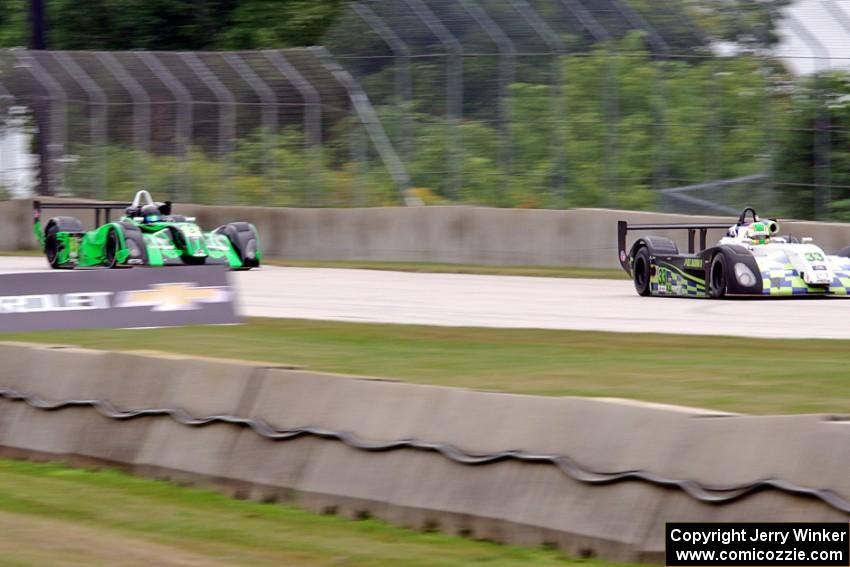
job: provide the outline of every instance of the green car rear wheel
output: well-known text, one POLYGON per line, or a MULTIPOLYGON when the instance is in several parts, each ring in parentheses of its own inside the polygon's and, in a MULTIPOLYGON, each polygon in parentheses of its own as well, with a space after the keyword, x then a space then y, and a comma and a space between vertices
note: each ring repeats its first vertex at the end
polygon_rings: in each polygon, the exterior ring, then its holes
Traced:
POLYGON ((107 235, 105 246, 105 267, 110 269, 117 267, 117 254, 119 247, 118 235, 115 230, 110 230, 107 235))

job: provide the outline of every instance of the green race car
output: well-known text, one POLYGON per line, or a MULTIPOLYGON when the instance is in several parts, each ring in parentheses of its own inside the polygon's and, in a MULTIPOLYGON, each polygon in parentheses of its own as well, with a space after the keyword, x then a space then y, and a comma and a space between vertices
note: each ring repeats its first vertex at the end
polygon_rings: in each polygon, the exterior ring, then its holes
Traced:
POLYGON ((138 191, 131 205, 110 203, 45 203, 34 201, 34 232, 52 268, 72 268, 193 265, 222 264, 234 269, 248 269, 258 267, 262 258, 258 233, 254 225, 246 222, 228 223, 209 232, 202 231, 193 218, 171 214, 171 202, 155 203, 148 192, 138 191), (67 216, 50 217, 42 228, 42 209, 94 209, 96 229, 85 232, 78 218, 67 216), (124 209, 124 215, 117 221, 110 221, 111 210, 124 209), (105 222, 101 224, 101 212, 105 222))

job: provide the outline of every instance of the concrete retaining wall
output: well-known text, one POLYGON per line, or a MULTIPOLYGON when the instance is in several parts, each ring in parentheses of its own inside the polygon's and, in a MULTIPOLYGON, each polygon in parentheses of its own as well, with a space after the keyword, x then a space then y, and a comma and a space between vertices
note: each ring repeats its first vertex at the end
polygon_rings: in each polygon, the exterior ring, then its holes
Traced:
MULTIPOLYGON (((467 452, 484 453, 513 450, 568 456, 586 469, 601 472, 642 470, 673 479, 692 479, 709 486, 724 487, 773 478, 812 488, 825 488, 850 501, 850 422, 824 416, 750 417, 618 400, 533 397, 414 385, 186 357, 111 353, 69 348, 0 344, 0 386, 50 399, 108 399, 121 409, 182 407, 196 417, 225 414, 262 419, 279 428, 317 427, 350 433, 371 442, 411 439, 449 444, 467 452)), ((461 465, 437 453, 411 449, 371 452, 352 448, 339 441, 306 436, 287 441, 270 441, 249 429, 221 423, 194 429, 162 416, 115 422, 86 407, 47 412, 0 398, 0 454, 17 457, 63 459, 79 464, 111 463, 141 474, 220 488, 240 497, 292 501, 309 509, 355 517, 373 516, 418 529, 430 529, 525 545, 553 544, 576 556, 593 554, 619 561, 662 561, 664 523, 668 521, 787 521, 848 520, 848 516, 817 499, 768 489, 724 505, 702 503, 680 490, 640 481, 628 481, 596 486, 576 481, 551 464, 534 464, 508 460, 480 466, 461 465)))
MULTIPOLYGON (((619 267, 617 257, 616 224, 619 219, 634 223, 728 222, 728 217, 691 216, 597 209, 553 210, 508 209, 456 206, 404 208, 321 209, 278 209, 182 206, 176 209, 197 217, 203 226, 216 226, 238 217, 258 225, 265 251, 272 257, 293 259, 439 262, 502 265, 540 265, 612 268, 619 267)), ((850 245, 850 225, 837 223, 790 222, 781 222, 783 232, 801 236, 811 236, 829 253, 850 245)), ((678 241, 682 251, 687 249, 686 233, 679 231, 666 234, 678 241)), ((718 239, 723 231, 711 231, 709 239, 718 239)))
POLYGON ((0 250, 7 251, 31 249, 37 245, 32 230, 33 216, 31 200, 14 200, 12 201, 0 201, 0 250))
MULTIPOLYGON (((325 260, 358 260, 461 263, 501 265, 539 265, 617 268, 616 221, 622 219, 631 222, 731 222, 728 217, 705 217, 597 209, 555 210, 505 209, 457 206, 323 209, 237 207, 177 205, 174 212, 195 216, 204 228, 213 228, 229 221, 242 220, 253 222, 258 227, 266 254, 275 258, 325 260)), ((0 250, 32 248, 30 201, 0 202, 0 250)), ((830 253, 850 244, 850 225, 837 223, 791 222, 782 222, 783 233, 811 237, 830 253)), ((686 249, 685 234, 668 234, 678 241, 682 250, 686 249)), ((93 215, 80 213, 80 218, 87 227, 93 222, 93 215)), ((712 231, 710 239, 720 237, 720 231, 712 231)))

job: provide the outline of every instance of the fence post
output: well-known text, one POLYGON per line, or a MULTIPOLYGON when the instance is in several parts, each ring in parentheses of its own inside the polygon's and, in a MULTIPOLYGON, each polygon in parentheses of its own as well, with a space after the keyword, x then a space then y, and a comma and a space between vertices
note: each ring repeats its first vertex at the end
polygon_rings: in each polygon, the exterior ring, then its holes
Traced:
MULTIPOLYGON (((0 117, 0 141, 7 142, 8 127, 10 111, 15 102, 15 98, 1 82, 0 85, 0 101, 3 101, 0 107, 2 114, 0 117)), ((0 191, 7 189, 8 175, 7 166, 4 153, 0 148, 0 191)), ((7 193, 11 196, 11 192, 7 193)), ((12 170, 17 169, 13 167, 12 170)))
POLYGON ((176 197, 185 202, 192 202, 191 167, 189 149, 192 137, 193 113, 193 103, 192 96, 188 90, 160 60, 153 52, 137 52, 137 56, 145 65, 165 86, 173 96, 176 104, 175 121, 175 149, 182 162, 182 187, 177 190, 176 197))
MULTIPOLYGON (((263 156, 265 174, 269 183, 269 192, 273 194, 273 189, 276 179, 276 160, 274 151, 277 146, 276 138, 278 127, 278 99, 273 89, 255 73, 251 67, 237 53, 225 52, 220 55, 224 60, 251 88, 257 95, 261 102, 262 139, 264 149, 263 156)), ((269 198, 273 195, 267 195, 269 198)))
MULTIPOLYGON (((818 115, 815 122, 813 146, 814 176, 814 191, 813 200, 815 220, 829 218, 831 211, 831 157, 830 110, 825 107, 825 93, 822 89, 818 89, 819 99, 818 115)), ((789 26, 807 46, 811 51, 815 60, 815 71, 816 75, 829 71, 830 67, 828 50, 806 26, 788 12, 785 19, 789 26)))
POLYGON ((100 199, 107 199, 107 147, 108 125, 107 98, 105 92, 77 62, 67 52, 55 51, 50 53, 56 61, 66 69, 73 80, 85 90, 90 100, 89 104, 96 110, 96 117, 90 120, 90 141, 99 158, 99 166, 95 175, 96 197, 100 199))
MULTIPOLYGON (((46 178, 42 180, 42 191, 44 195, 63 194, 65 189, 64 184, 64 156, 66 152, 67 134, 67 94, 59 82, 54 79, 40 64, 30 51, 23 50, 12 50, 15 56, 23 67, 27 68, 36 80, 49 94, 46 100, 48 107, 48 126, 38 133, 42 140, 48 138, 44 145, 46 156, 42 156, 43 163, 42 171, 46 178)), ((39 126, 44 125, 41 121, 39 126)))
POLYGON ((667 64, 670 60, 671 54, 669 47, 660 34, 636 11, 624 0, 612 0, 612 4, 615 8, 631 26, 646 32, 648 41, 656 51, 661 53, 662 59, 661 68, 662 72, 661 80, 657 82, 660 103, 656 109, 656 130, 658 139, 654 143, 656 159, 655 170, 653 176, 654 187, 657 191, 667 186, 668 182, 667 143, 667 132, 665 111, 669 104, 666 86, 667 64))
MULTIPOLYGON (((618 86, 616 74, 617 66, 611 64, 610 56, 606 61, 606 76, 604 92, 601 97, 606 129, 604 133, 603 180, 606 186, 605 205, 616 205, 616 195, 619 190, 619 171, 617 134, 619 118, 618 86)), ((563 6, 593 37, 595 41, 607 44, 609 55, 618 53, 616 42, 610 33, 587 9, 579 0, 560 0, 563 6)))
MULTIPOLYGON (((201 60, 196 53, 188 52, 183 52, 178 55, 187 65, 190 69, 213 93, 218 103, 219 111, 219 156, 223 163, 222 176, 223 189, 225 195, 231 194, 228 190, 232 176, 232 162, 236 130, 236 105, 235 98, 232 93, 219 79, 201 60)), ((222 204, 219 198, 217 204, 222 204)), ((222 192, 218 192, 221 198, 222 192)))
POLYGON ((396 135, 399 142, 401 159, 406 162, 410 158, 411 144, 411 130, 410 121, 412 90, 411 54, 407 44, 370 8, 361 1, 352 5, 354 11, 370 28, 374 30, 389 47, 393 53, 397 66, 395 71, 394 86, 396 102, 402 104, 402 110, 396 135))
POLYGON ((479 5, 473 0, 459 0, 464 9, 485 32, 496 45, 499 52, 499 117, 501 137, 501 159, 503 170, 503 180, 501 194, 502 205, 506 204, 510 192, 512 171, 513 153, 511 118, 511 99, 510 86, 514 82, 516 49, 512 41, 479 5))
POLYGON ((151 123, 150 108, 150 97, 140 83, 125 70, 112 53, 108 52, 96 52, 95 56, 129 93, 133 102, 134 143, 140 155, 136 157, 136 169, 135 178, 139 189, 147 189, 147 176, 146 163, 150 150, 151 123))
POLYGON ((566 140, 563 134, 562 121, 567 119, 565 110, 563 86, 564 78, 562 57, 567 53, 566 46, 558 35, 526 0, 509 0, 510 4, 516 9, 529 25, 553 51, 555 55, 552 66, 552 92, 551 96, 553 124, 552 152, 553 156, 553 190, 555 194, 560 196, 562 207, 566 205, 566 153, 565 148, 566 140))
POLYGON ((409 206, 422 205, 421 200, 410 192, 410 181, 404 165, 398 157, 377 116, 366 94, 358 82, 338 64, 324 47, 313 47, 309 48, 320 60, 325 67, 346 90, 353 107, 370 137, 385 166, 394 180, 404 203, 409 206))
MULTIPOLYGON (((775 110, 769 90, 767 96, 768 103, 763 105, 763 115, 761 119, 764 125, 765 164, 763 168, 767 176, 763 185, 768 190, 769 204, 767 208, 772 210, 777 207, 775 195, 776 181, 774 157, 776 153, 775 144, 773 139, 774 131, 775 110)), ((740 18, 740 23, 751 33, 754 40, 764 53, 768 53, 773 49, 769 39, 763 31, 756 28, 744 18, 740 18)), ((764 65, 765 56, 758 59, 767 73, 772 73, 772 67, 769 63, 764 65)), ((768 76, 768 82, 772 78, 768 76)))
POLYGON ((450 165, 450 174, 449 191, 451 199, 456 200, 461 196, 459 191, 463 172, 463 150, 460 132, 460 124, 463 113, 462 101, 463 91, 463 50, 459 41, 421 0, 403 0, 408 6, 445 48, 447 53, 446 78, 446 116, 449 127, 448 138, 448 158, 450 165))
MULTIPOLYGON (((821 3, 839 24, 844 31, 848 34, 850 34, 850 16, 832 0, 821 0, 821 3)), ((829 148, 829 166, 828 177, 829 181, 827 197, 828 208, 829 206, 828 212, 831 213, 832 192, 831 151, 831 141, 830 139, 829 148)))
POLYGON ((321 99, 316 89, 301 74, 295 67, 290 64, 279 50, 265 50, 264 54, 278 72, 282 74, 299 92, 305 105, 304 116, 304 124, 307 148, 309 152, 313 170, 311 188, 308 198, 308 205, 315 206, 319 205, 318 194, 322 194, 323 184, 322 176, 323 172, 321 143, 322 139, 322 112, 321 99))

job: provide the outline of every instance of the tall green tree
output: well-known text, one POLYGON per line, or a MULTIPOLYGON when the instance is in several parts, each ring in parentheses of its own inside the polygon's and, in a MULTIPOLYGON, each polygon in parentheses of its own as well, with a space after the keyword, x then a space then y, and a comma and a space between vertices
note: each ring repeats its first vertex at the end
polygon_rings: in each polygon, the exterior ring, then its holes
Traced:
POLYGON ((160 50, 194 50, 214 47, 222 32, 226 28, 230 14, 236 6, 236 0, 49 0, 47 7, 48 35, 49 46, 53 49, 83 50, 90 49, 117 50, 137 49, 160 50))
POLYGON ((781 146, 775 157, 779 185, 788 214, 803 218, 813 218, 817 212, 820 216, 846 221, 850 220, 850 75, 844 72, 834 72, 811 78, 795 87, 789 127, 780 134, 781 146))
MULTIPOLYGON (((316 44, 344 4, 344 0, 325 0, 318 2, 311 0, 46 0, 46 11, 49 48, 68 50, 121 50, 136 49, 159 50, 246 49, 284 47, 316 44)), ((27 0, 0 0, 0 47, 24 46, 28 35, 27 0)))
POLYGON ((238 0, 229 15, 228 24, 216 42, 216 48, 235 49, 276 48, 319 44, 322 35, 340 11, 344 0, 238 0))

